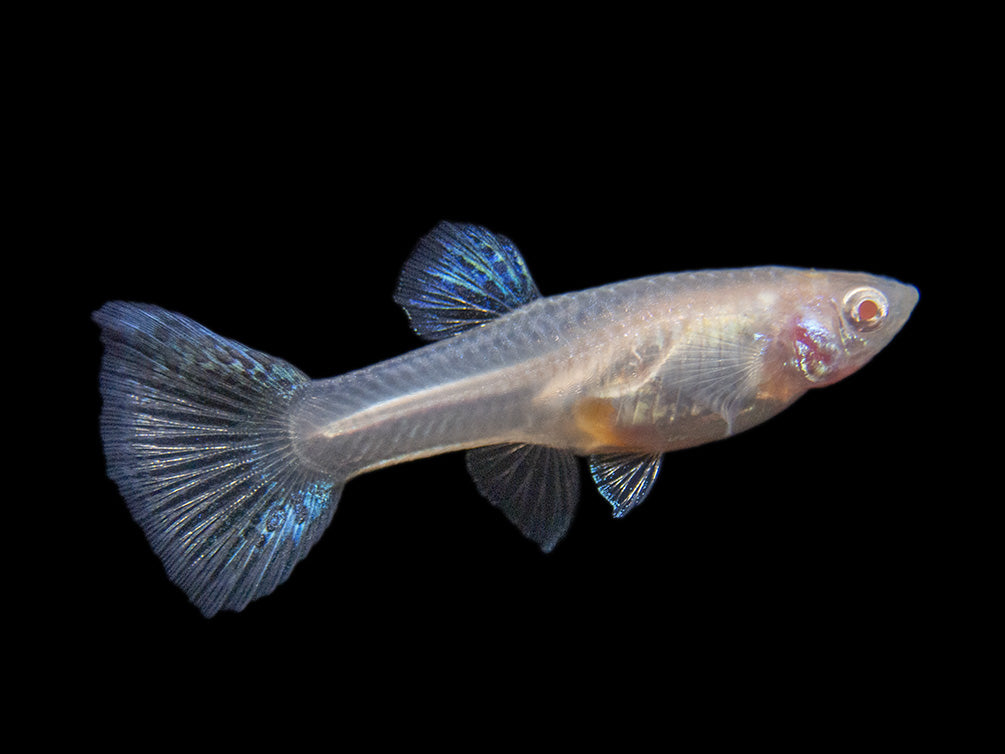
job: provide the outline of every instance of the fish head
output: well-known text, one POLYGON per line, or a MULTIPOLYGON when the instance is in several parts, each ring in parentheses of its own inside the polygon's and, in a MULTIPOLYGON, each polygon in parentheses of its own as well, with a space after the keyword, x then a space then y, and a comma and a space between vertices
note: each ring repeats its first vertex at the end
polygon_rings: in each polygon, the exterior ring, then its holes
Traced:
POLYGON ((790 363, 792 370, 807 387, 817 387, 832 384, 858 370, 887 345, 905 324, 920 296, 916 288, 893 279, 869 274, 838 271, 813 271, 809 288, 804 291, 787 334, 791 354, 790 363))

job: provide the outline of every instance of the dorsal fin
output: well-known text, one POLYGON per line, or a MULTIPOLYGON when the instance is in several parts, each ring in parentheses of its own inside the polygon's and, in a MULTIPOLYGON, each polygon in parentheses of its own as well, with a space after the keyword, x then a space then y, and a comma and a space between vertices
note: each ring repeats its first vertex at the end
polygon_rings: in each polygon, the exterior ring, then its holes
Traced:
POLYGON ((418 243, 402 270, 394 297, 395 301, 404 308, 416 333, 425 340, 439 340, 480 325, 538 298, 540 294, 527 269, 520 252, 507 238, 475 225, 441 222, 418 243))

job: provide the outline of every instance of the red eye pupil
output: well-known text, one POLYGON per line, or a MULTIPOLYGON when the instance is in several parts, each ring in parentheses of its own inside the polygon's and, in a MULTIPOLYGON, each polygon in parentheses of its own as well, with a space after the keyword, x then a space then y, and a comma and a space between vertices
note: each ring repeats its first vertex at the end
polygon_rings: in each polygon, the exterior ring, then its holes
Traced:
POLYGON ((875 301, 867 299, 860 304, 858 308, 858 317, 859 321, 869 321, 876 317, 879 312, 879 307, 875 301))

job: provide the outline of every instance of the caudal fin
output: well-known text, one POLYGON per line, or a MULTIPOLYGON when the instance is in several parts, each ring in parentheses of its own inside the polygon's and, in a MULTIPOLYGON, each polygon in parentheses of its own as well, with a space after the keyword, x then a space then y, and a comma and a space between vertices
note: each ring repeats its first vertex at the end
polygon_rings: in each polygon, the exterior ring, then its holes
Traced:
POLYGON ((304 466, 295 455, 287 424, 287 408, 296 390, 309 379, 289 364, 214 334, 188 318, 152 306, 111 302, 94 314, 105 347, 99 383, 103 400, 101 431, 110 478, 115 481, 131 512, 164 565, 169 576, 207 617, 223 609, 238 610, 282 583, 328 525, 342 489, 339 482, 304 466))

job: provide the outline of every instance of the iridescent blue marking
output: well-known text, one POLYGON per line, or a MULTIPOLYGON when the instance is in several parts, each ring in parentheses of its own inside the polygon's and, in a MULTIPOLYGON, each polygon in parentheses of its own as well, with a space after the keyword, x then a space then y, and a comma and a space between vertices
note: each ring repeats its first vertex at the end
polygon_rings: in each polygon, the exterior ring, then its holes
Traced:
MULTIPOLYGON (((276 537, 289 540, 294 545, 299 544, 303 533, 311 523, 329 511, 332 491, 335 485, 327 481, 319 481, 313 483, 308 487, 279 498, 267 512, 261 525, 259 534, 256 538, 256 546, 260 547, 272 541, 276 537)), ((279 485, 271 484, 265 498, 269 498, 279 485)))
POLYGON ((662 454, 615 453, 590 457, 590 467, 591 475, 600 493, 613 506, 613 515, 620 518, 645 499, 658 475, 661 464, 662 454))
POLYGON ((172 579, 207 616, 225 608, 237 610, 282 582, 323 531, 332 515, 341 487, 299 464, 285 420, 289 400, 309 378, 291 365, 220 336, 182 316, 150 306, 112 302, 95 314, 105 346, 101 376, 103 402, 101 426, 109 473, 172 579))
POLYGON ((508 239, 477 226, 442 222, 421 240, 404 266, 394 298, 405 310, 416 333, 428 340, 439 340, 482 324, 538 298, 540 294, 517 248, 508 239))

